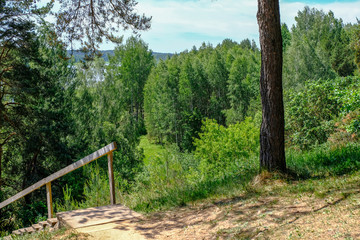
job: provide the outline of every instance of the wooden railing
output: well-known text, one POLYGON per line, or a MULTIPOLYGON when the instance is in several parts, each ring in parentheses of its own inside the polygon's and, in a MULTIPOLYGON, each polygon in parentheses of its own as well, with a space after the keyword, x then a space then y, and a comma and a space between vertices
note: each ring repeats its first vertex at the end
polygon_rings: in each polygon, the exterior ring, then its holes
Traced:
POLYGON ((41 187, 46 185, 47 197, 48 217, 51 218, 53 217, 53 212, 51 186, 51 182, 62 176, 63 176, 91 162, 103 156, 107 155, 108 159, 108 172, 109 176, 110 196, 110 201, 112 205, 116 203, 115 194, 115 190, 113 168, 113 153, 116 149, 116 143, 112 141, 112 143, 83 158, 80 160, 58 171, 43 179, 22 191, 18 193, 12 197, 0 203, 0 209, 23 197, 41 187))

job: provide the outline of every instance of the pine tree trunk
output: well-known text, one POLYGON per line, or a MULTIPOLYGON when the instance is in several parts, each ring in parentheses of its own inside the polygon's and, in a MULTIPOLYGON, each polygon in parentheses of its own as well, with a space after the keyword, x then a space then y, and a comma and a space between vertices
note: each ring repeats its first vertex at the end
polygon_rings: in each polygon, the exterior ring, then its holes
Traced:
MULTIPOLYGON (((0 191, 2 191, 2 183, 3 185, 2 180, 2 161, 3 149, 2 147, 4 146, 0 145, 0 191)), ((2 200, 1 198, 0 201, 2 200)))
POLYGON ((258 0, 258 12, 257 17, 259 26, 261 53, 261 66, 260 89, 262 104, 262 121, 260 133, 260 167, 269 171, 277 171, 286 172, 286 166, 284 144, 284 112, 282 86, 282 43, 279 6, 279 0, 258 0))

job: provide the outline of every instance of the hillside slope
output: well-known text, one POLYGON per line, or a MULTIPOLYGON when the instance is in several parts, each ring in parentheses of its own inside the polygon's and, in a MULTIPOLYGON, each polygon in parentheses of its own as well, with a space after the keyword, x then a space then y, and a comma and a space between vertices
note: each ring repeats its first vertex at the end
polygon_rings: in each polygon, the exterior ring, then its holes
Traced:
POLYGON ((198 202, 182 207, 163 212, 152 213, 137 221, 127 221, 121 222, 121 227, 91 232, 87 234, 80 233, 88 239, 116 239, 115 231, 122 231, 141 236, 145 239, 171 239, 175 240, 186 239, 324 239, 360 239, 360 233, 360 199, 360 171, 353 174, 316 180, 292 181, 281 180, 265 175, 257 176, 248 187, 247 191, 242 194, 231 197, 219 197, 198 202))

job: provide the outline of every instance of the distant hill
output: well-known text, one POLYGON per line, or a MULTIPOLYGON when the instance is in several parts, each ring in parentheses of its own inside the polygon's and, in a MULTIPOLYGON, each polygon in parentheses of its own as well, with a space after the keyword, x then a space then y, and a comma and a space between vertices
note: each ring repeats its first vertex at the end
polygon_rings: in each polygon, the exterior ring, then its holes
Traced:
MULTIPOLYGON (((76 62, 82 60, 84 57, 84 53, 79 50, 72 50, 74 51, 68 50, 68 54, 69 56, 72 55, 74 56, 76 62)), ((154 58, 155 56, 156 61, 158 61, 161 59, 165 60, 168 57, 170 57, 175 54, 169 53, 165 53, 153 52, 154 58)), ((103 59, 107 62, 109 61, 108 56, 108 55, 112 56, 114 55, 114 51, 112 50, 101 50, 102 55, 103 59)))

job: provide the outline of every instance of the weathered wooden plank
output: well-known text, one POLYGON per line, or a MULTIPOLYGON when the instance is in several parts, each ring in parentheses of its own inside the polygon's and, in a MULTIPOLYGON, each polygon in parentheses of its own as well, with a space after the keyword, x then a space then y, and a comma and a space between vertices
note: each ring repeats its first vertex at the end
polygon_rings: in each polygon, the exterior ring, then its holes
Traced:
POLYGON ((116 204, 115 191, 114 177, 113 166, 113 153, 111 152, 107 155, 108 157, 108 171, 109 177, 110 195, 110 204, 112 205, 116 204))
POLYGON ((107 154, 116 150, 116 143, 114 142, 110 144, 85 157, 82 159, 66 167, 43 179, 22 191, 10 198, 0 203, 0 209, 17 200, 32 192, 37 189, 54 180, 62 176, 83 166, 107 154))
POLYGON ((47 202, 48 214, 48 218, 53 218, 53 212, 52 195, 51 186, 51 182, 47 182, 49 183, 46 183, 46 189, 47 195, 46 193, 47 198, 47 202))

